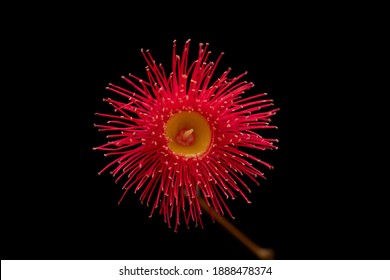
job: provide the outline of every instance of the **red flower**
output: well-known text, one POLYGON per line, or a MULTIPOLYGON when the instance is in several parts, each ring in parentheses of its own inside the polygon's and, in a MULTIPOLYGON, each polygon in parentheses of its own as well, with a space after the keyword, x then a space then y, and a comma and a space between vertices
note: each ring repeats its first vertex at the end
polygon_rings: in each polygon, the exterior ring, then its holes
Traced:
POLYGON ((205 199, 208 205, 221 215, 226 211, 232 217, 225 200, 240 195, 249 203, 243 190, 250 192, 250 188, 242 178, 243 174, 258 185, 257 176, 264 177, 263 173, 253 166, 251 161, 259 162, 267 167, 272 168, 269 164, 250 154, 240 151, 242 147, 259 150, 274 149, 276 140, 263 138, 255 130, 275 128, 269 125, 270 119, 279 109, 273 109, 272 99, 266 99, 266 93, 243 97, 243 93, 255 85, 241 80, 245 73, 233 78, 228 77, 231 69, 226 70, 218 79, 213 79, 213 74, 223 54, 219 56, 215 63, 207 61, 211 52, 207 52, 208 45, 199 44, 198 59, 191 63, 188 60, 190 39, 186 43, 181 57, 176 54, 176 41, 173 45, 172 71, 168 76, 161 64, 156 64, 148 50, 142 53, 147 63, 147 81, 130 74, 122 79, 131 87, 127 88, 111 84, 106 88, 122 97, 122 102, 109 98, 104 100, 114 107, 115 114, 96 114, 108 118, 107 124, 96 125, 100 131, 108 132, 109 142, 93 149, 105 151, 106 155, 114 158, 100 173, 112 167, 111 174, 123 182, 124 193, 119 203, 129 190, 141 193, 140 200, 148 205, 152 203, 151 217, 157 208, 170 227, 173 217, 176 231, 182 217, 188 226, 190 220, 202 225, 200 205, 197 196, 201 194, 205 199))

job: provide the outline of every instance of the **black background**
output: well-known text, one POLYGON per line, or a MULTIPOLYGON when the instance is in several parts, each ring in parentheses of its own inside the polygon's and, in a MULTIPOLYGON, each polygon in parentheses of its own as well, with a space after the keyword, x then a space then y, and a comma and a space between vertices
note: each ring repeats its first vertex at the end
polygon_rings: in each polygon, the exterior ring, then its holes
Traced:
POLYGON ((220 52, 226 52, 219 69, 233 68, 233 76, 249 70, 247 80, 256 83, 251 93, 268 92, 281 110, 273 121, 280 129, 266 133, 280 140, 278 150, 260 155, 276 167, 273 171, 266 171, 267 180, 258 187, 253 186, 250 206, 239 199, 229 203, 236 218, 234 223, 259 245, 274 248, 277 259, 388 259, 385 198, 381 193, 383 184, 365 176, 371 164, 362 158, 361 152, 371 145, 368 137, 348 137, 363 127, 364 118, 355 117, 354 101, 359 98, 346 82, 351 60, 349 37, 354 30, 335 25, 333 21, 314 12, 310 15, 304 13, 293 15, 276 10, 271 17, 269 10, 240 6, 211 10, 204 4, 195 11, 183 7, 175 11, 165 7, 120 7, 99 13, 77 7, 69 9, 51 9, 41 17, 23 18, 19 32, 10 32, 12 38, 8 57, 11 61, 8 95, 15 99, 4 104, 14 112, 6 115, 4 126, 11 144, 4 146, 5 153, 12 151, 12 156, 7 160, 2 190, 2 259, 255 259, 254 255, 204 214, 205 229, 180 227, 178 234, 168 228, 159 215, 148 218, 150 209, 140 204, 136 195, 129 194, 121 205, 116 204, 122 192, 108 174, 96 175, 109 161, 91 148, 104 142, 104 138, 92 125, 99 121, 94 112, 110 112, 110 108, 101 102, 103 97, 113 96, 104 88, 109 82, 121 83, 120 76, 130 72, 146 78, 140 48, 149 49, 157 62, 162 62, 169 70, 172 42, 176 38, 179 50, 187 39, 192 39, 191 50, 195 53, 200 42, 209 42, 214 61, 220 52))

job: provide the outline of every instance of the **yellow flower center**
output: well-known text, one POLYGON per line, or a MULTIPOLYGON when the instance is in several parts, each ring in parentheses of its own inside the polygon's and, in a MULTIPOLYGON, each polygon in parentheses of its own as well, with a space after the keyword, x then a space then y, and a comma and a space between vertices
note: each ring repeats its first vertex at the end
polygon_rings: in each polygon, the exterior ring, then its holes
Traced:
POLYGON ((169 141, 168 146, 170 150, 176 154, 188 157, 192 157, 199 156, 208 151, 211 141, 211 130, 208 121, 199 112, 179 112, 170 117, 166 125, 165 133, 169 141))

